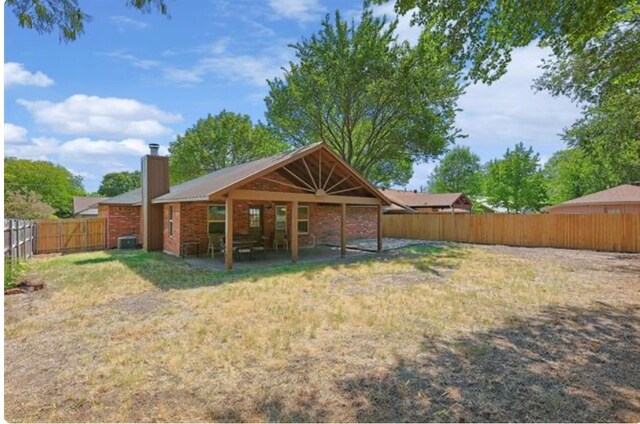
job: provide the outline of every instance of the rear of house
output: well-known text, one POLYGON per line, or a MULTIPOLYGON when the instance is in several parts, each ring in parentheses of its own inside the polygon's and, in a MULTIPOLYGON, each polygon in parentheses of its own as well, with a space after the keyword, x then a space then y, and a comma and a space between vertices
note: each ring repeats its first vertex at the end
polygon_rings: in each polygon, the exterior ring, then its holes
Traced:
MULTIPOLYGON (((146 250, 159 250, 172 255, 180 255, 187 252, 202 254, 209 251, 214 239, 214 250, 219 246, 219 240, 235 240, 236 246, 248 239, 265 249, 283 248, 291 251, 292 259, 296 261, 298 249, 319 244, 339 245, 344 255, 347 239, 377 238, 381 249, 381 207, 391 204, 380 192, 321 142, 293 151, 222 169, 178 185, 169 187, 168 158, 156 155, 156 149, 142 159, 142 188, 101 202, 99 206, 99 215, 107 219, 108 247, 116 247, 118 237, 134 234, 146 250)), ((225 257, 229 269, 234 259, 225 257)))
POLYGON ((615 187, 578 198, 543 209, 543 211, 552 214, 620 214, 624 213, 633 214, 640 214, 640 181, 632 184, 626 184, 615 187))

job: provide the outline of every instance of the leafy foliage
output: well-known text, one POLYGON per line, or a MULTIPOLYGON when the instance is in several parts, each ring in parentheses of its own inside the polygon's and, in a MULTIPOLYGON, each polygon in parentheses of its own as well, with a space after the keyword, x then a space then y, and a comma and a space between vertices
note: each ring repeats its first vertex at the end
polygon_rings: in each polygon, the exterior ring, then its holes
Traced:
POLYGON ((459 146, 452 149, 447 153, 436 167, 428 182, 429 191, 435 193, 453 193, 462 192, 468 195, 472 196, 480 194, 482 187, 482 169, 479 156, 471 152, 470 148, 465 146, 459 146))
MULTIPOLYGON (((20 27, 36 30, 40 34, 53 32, 57 28, 60 40, 66 42, 75 40, 84 33, 84 24, 93 19, 79 8, 78 0, 6 0, 6 5, 10 7, 17 18, 20 27)), ((146 13, 155 8, 163 15, 167 15, 168 11, 165 0, 127 0, 127 5, 146 13)))
POLYGON ((533 148, 526 149, 522 143, 518 143, 513 150, 508 149, 502 159, 488 162, 485 184, 485 193, 490 204, 507 208, 508 212, 520 213, 530 210, 537 211, 545 204, 547 197, 544 175, 539 168, 539 155, 533 152, 533 148))
POLYGON ((32 220, 39 219, 48 219, 54 217, 55 209, 43 201, 41 195, 33 191, 28 191, 24 193, 13 191, 9 191, 5 193, 4 204, 4 210, 5 218, 32 220))
MULTIPOLYGON (((526 0, 478 0, 474 1, 460 0, 441 1, 437 0, 396 0, 396 10, 402 15, 417 7, 414 20, 424 26, 424 32, 438 34, 444 36, 442 48, 454 57, 458 62, 469 65, 468 76, 475 81, 492 82, 504 74, 514 48, 526 46, 537 40, 539 45, 550 47, 556 56, 568 51, 572 54, 583 50, 593 38, 617 29, 622 29, 631 22, 636 21, 639 8, 637 0, 591 0, 587 1, 561 0, 532 1, 526 0)), ((638 51, 629 53, 637 55, 638 51)))
POLYGON ((288 146, 284 143, 275 139, 270 130, 262 124, 253 125, 249 116, 223 111, 217 115, 201 119, 192 127, 170 144, 170 175, 174 183, 192 179, 219 169, 271 155, 285 151, 288 146))
POLYGON ((333 22, 328 15, 324 20, 320 32, 292 46, 295 50, 298 61, 290 63, 283 79, 277 78, 269 82, 270 92, 266 99, 268 123, 274 128, 280 138, 295 146, 300 146, 323 140, 368 179, 377 184, 406 183, 411 176, 413 161, 425 161, 442 153, 444 149, 459 133, 453 128, 457 98, 461 92, 459 84, 459 68, 452 64, 447 54, 440 49, 440 41, 425 33, 413 49, 406 43, 399 43, 394 34, 397 22, 374 17, 370 9, 365 9, 358 24, 346 22, 337 11, 333 22))
POLYGON ((15 287, 18 280, 20 276, 24 274, 27 268, 26 264, 24 262, 15 260, 10 260, 5 259, 4 266, 4 289, 7 290, 15 287))
POLYGON ((634 181, 631 177, 627 179, 613 168, 607 164, 607 158, 595 161, 580 148, 569 148, 555 153, 545 165, 544 170, 545 176, 548 182, 548 192, 551 203, 559 203, 622 184, 634 181))
POLYGON ((73 215, 72 197, 85 195, 81 177, 74 175, 64 167, 45 161, 33 161, 25 159, 5 158, 4 162, 5 168, 5 198, 9 192, 18 192, 24 194, 34 192, 39 194, 44 202, 54 208, 58 217, 67 217, 73 215))
POLYGON ((105 174, 99 187, 97 194, 101 196, 109 197, 113 197, 137 188, 141 186, 141 175, 140 171, 134 171, 132 172, 126 171, 116 172, 105 174))

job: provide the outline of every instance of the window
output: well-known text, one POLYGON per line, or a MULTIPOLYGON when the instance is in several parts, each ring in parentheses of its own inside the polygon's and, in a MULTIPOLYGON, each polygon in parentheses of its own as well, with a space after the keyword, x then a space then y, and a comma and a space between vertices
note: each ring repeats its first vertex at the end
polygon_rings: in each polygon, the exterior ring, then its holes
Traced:
POLYGON ((250 207, 249 210, 249 225, 250 229, 259 229, 262 227, 261 220, 261 208, 257 207, 250 207))
POLYGON ((298 230, 300 234, 309 234, 309 206, 298 206, 298 230))
POLYGON ((284 205, 276 205, 275 208, 276 219, 275 222, 275 227, 276 231, 285 231, 286 233, 286 206, 284 205))
POLYGON ((168 226, 169 236, 172 237, 173 235, 173 206, 169 206, 168 219, 168 226))
POLYGON ((208 208, 208 234, 224 234, 225 230, 225 206, 221 205, 209 205, 208 208))
POLYGON ((621 213, 621 209, 619 208, 605 208, 605 212, 608 214, 619 214, 621 213))

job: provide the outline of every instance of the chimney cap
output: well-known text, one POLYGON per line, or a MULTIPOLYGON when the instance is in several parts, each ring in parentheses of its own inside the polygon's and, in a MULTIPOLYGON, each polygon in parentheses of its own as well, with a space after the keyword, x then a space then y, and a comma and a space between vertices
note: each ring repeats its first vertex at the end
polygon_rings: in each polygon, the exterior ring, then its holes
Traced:
POLYGON ((149 146, 151 155, 158 155, 159 148, 159 144, 155 143, 150 143, 149 146))

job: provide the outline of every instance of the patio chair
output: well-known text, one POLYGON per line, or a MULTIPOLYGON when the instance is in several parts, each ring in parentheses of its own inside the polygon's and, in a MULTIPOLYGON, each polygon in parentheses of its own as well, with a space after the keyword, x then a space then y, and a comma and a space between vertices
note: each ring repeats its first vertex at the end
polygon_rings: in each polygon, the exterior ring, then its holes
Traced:
POLYGON ((274 248, 277 253, 278 248, 281 244, 287 251, 289 249, 289 245, 287 237, 284 231, 275 231, 273 241, 274 248))
POLYGON ((264 236, 263 236, 259 234, 253 234, 251 237, 253 244, 251 248, 253 253, 264 255, 265 251, 265 245, 264 236))
POLYGON ((215 259, 215 252, 216 250, 222 252, 223 250, 222 239, 222 235, 220 234, 215 234, 209 233, 208 236, 208 241, 209 239, 207 254, 211 253, 211 257, 215 259))

